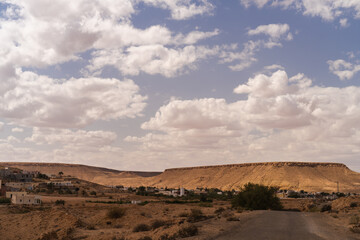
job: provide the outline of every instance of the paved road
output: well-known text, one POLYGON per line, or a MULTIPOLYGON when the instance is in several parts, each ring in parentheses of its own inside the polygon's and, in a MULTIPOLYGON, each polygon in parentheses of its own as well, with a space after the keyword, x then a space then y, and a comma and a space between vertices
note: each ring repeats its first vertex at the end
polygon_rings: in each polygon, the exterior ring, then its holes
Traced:
POLYGON ((343 229, 339 229, 328 223, 325 216, 318 213, 287 212, 283 211, 261 211, 252 217, 243 219, 240 218, 240 222, 236 227, 229 231, 225 232, 213 239, 216 240, 235 240, 239 239, 254 240, 321 240, 328 239, 335 240, 360 239, 360 238, 354 238, 354 234, 348 233, 343 229))

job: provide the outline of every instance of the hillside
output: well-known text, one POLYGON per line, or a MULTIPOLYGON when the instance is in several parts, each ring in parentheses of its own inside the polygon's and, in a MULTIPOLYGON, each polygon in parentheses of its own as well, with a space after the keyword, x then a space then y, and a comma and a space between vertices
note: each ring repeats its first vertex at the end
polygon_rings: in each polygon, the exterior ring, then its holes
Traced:
POLYGON ((0 165, 15 167, 26 170, 36 170, 46 173, 57 174, 60 170, 66 175, 71 175, 89 181, 104 185, 147 186, 167 187, 171 188, 184 187, 189 189, 193 189, 198 187, 215 188, 219 188, 225 190, 236 189, 248 182, 259 183, 267 185, 279 186, 284 189, 289 189, 311 191, 318 191, 337 192, 337 182, 339 182, 340 191, 345 192, 360 192, 360 174, 349 169, 346 165, 338 163, 319 163, 297 162, 268 162, 266 163, 254 163, 210 166, 167 169, 163 173, 153 172, 127 172, 82 165, 68 164, 38 163, 0 163, 0 165))
POLYGON ((106 184, 112 184, 111 179, 137 178, 145 178, 154 176, 159 174, 162 172, 148 172, 126 171, 121 171, 105 168, 76 164, 50 163, 38 163, 16 162, 1 162, 0 166, 12 167, 17 168, 24 170, 31 171, 39 171, 48 175, 55 174, 62 172, 66 175, 73 176, 77 178, 92 182, 105 185, 106 184))
POLYGON ((185 168, 169 169, 160 175, 153 177, 153 185, 161 186, 176 187, 180 185, 189 188, 203 187, 212 188, 217 187, 223 189, 236 189, 248 182, 259 183, 269 185, 278 186, 285 189, 303 190, 310 191, 337 191, 337 182, 339 182, 340 191, 360 191, 360 174, 352 171, 343 164, 333 163, 312 163, 290 162, 271 162, 269 163, 254 163, 214 166, 185 168))

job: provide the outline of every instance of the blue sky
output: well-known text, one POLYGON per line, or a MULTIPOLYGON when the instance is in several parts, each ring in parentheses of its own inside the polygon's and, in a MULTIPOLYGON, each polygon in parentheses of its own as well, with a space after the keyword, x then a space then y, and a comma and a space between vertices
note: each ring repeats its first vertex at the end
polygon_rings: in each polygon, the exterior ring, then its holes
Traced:
POLYGON ((5 0, 0 2, 0 152, 0 161, 59 162, 85 164, 127 170, 161 170, 173 167, 271 161, 312 161, 345 163, 352 169, 360 172, 360 85, 360 51, 358 45, 360 41, 360 1, 332 0, 313 1, 307 0, 234 0, 228 1, 212 0, 137 0, 103 1, 84 0, 72 1, 5 0))

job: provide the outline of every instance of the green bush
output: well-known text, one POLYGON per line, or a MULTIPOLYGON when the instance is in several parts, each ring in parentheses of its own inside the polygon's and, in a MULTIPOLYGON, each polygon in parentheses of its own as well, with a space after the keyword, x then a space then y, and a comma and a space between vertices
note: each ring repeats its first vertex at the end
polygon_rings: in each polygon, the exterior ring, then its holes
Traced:
POLYGON ((108 209, 107 216, 108 217, 112 219, 116 219, 120 218, 124 216, 126 211, 124 208, 113 208, 109 210, 108 209))
POLYGON ((194 225, 189 225, 191 226, 181 228, 178 232, 178 236, 182 238, 184 238, 194 236, 198 234, 198 228, 194 225))
POLYGON ((277 187, 271 187, 258 184, 248 183, 241 188, 239 193, 233 198, 232 202, 232 206, 235 208, 241 207, 252 210, 267 210, 265 209, 279 210, 283 208, 278 197, 276 197, 276 193, 278 189, 277 187))
POLYGON ((149 225, 145 224, 138 224, 138 225, 134 227, 133 232, 139 232, 150 231, 151 229, 149 225))

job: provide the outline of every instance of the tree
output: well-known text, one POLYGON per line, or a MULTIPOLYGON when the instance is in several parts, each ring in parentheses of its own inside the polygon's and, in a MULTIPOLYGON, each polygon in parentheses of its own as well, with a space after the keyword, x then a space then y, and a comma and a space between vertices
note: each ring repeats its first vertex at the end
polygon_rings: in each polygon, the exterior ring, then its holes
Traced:
POLYGON ((259 184, 247 183, 241 188, 239 193, 234 198, 232 202, 233 207, 242 207, 247 209, 256 210, 265 210, 267 209, 278 210, 282 208, 279 197, 276 197, 276 192, 280 188, 261 185, 259 184))
POLYGON ((64 173, 61 171, 58 173, 58 174, 61 178, 64 173))

